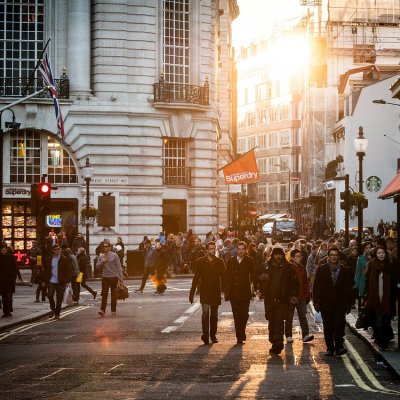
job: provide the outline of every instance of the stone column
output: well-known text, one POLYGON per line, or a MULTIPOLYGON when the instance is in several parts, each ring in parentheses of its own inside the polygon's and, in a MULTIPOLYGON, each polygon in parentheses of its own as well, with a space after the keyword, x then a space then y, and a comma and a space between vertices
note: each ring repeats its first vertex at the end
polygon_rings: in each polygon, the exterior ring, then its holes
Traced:
POLYGON ((90 0, 68 0, 68 62, 67 67, 70 80, 70 95, 90 95, 91 92, 90 83, 91 39, 91 27, 90 0))

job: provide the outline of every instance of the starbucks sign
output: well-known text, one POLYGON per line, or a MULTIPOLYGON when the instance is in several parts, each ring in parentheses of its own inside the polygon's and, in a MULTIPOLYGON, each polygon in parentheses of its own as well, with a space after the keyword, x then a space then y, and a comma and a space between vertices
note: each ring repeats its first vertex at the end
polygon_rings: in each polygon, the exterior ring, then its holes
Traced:
POLYGON ((366 179, 366 187, 368 191, 373 192, 377 192, 381 189, 382 185, 382 182, 380 178, 376 176, 371 176, 366 179))

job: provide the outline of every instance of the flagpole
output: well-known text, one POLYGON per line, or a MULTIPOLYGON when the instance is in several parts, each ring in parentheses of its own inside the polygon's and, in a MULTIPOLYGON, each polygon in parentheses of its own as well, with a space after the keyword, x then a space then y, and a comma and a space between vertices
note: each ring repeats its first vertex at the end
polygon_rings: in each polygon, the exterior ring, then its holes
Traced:
POLYGON ((29 95, 26 97, 19 99, 14 102, 7 105, 1 108, 0 107, 0 112, 1 112, 14 106, 20 103, 24 102, 29 99, 38 95, 48 90, 49 88, 47 85, 46 87, 29 95))
POLYGON ((24 97, 31 82, 38 67, 42 60, 44 54, 51 40, 49 37, 48 39, 38 61, 37 62, 35 67, 33 71, 30 76, 29 80, 23 92, 22 97, 24 97))
POLYGON ((222 170, 228 166, 235 162, 246 155, 247 154, 256 149, 256 147, 253 147, 253 148, 249 150, 245 153, 243 153, 240 157, 233 161, 227 164, 223 167, 220 168, 216 171, 218 172, 222 170))

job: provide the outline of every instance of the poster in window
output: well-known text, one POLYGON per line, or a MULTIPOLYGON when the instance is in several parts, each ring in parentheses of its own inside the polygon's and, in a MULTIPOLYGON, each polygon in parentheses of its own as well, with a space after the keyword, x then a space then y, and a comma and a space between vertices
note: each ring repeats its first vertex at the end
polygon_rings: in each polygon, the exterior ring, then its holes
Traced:
POLYGON ((12 225, 17 226, 24 226, 25 224, 25 220, 23 216, 14 216, 14 224, 12 225))
POLYGON ((16 228, 14 231, 14 238, 16 238, 20 239, 24 238, 24 228, 16 228))
POLYGON ((2 226, 12 226, 12 217, 10 216, 3 216, 2 221, 2 226))
POLYGON ((11 228, 3 228, 3 237, 6 239, 8 239, 12 237, 12 232, 11 228))
POLYGON ((36 217, 27 217, 26 220, 26 226, 36 226, 36 217))
POLYGON ((14 243, 14 250, 24 250, 24 240, 15 240, 14 243))
POLYGON ((35 239, 36 237, 36 228, 27 228, 26 231, 26 237, 31 239, 35 239))
POLYGON ((11 206, 10 204, 6 204, 3 209, 3 214, 11 214, 11 206))
POLYGON ((13 210, 15 214, 23 214, 24 212, 24 206, 22 205, 14 205, 13 210))

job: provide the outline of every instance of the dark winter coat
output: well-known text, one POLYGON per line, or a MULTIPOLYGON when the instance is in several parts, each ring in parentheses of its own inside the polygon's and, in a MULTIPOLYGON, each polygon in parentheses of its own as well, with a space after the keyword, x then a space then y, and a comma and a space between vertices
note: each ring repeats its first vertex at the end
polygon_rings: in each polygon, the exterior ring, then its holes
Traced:
POLYGON ((83 274, 82 282, 83 281, 85 281, 88 277, 88 258, 86 254, 84 253, 80 253, 77 255, 77 259, 80 272, 84 273, 83 274))
POLYGON ((344 313, 351 309, 353 297, 353 278, 349 266, 341 265, 336 284, 334 287, 333 284, 330 267, 328 262, 326 262, 317 269, 315 279, 313 286, 313 302, 317 311, 330 312, 334 309, 344 313))
POLYGON ((15 293, 15 283, 17 276, 17 269, 16 260, 14 255, 6 253, 7 254, 0 254, 0 294, 11 293, 15 293))
MULTIPOLYGON (((71 268, 70 263, 67 258, 62 255, 61 255, 59 260, 58 263, 58 283, 66 284, 66 283, 70 282, 71 278, 71 268)), ((47 284, 50 282, 51 276, 51 268, 52 256, 51 256, 46 259, 46 262, 44 268, 44 273, 45 281, 47 284)))
POLYGON ((190 292, 190 296, 194 296, 197 287, 199 284, 200 294, 200 303, 212 305, 221 305, 221 292, 224 290, 226 278, 224 262, 216 256, 211 263, 206 256, 197 260, 195 276, 194 275, 190 292))
POLYGON ((239 265, 237 257, 231 257, 228 262, 226 268, 226 277, 225 300, 251 300, 251 284, 254 280, 255 270, 253 259, 249 256, 245 255, 239 265))
POLYGON ((279 304, 279 308, 285 313, 281 316, 282 320, 286 318, 286 314, 289 309, 290 301, 292 297, 297 297, 299 290, 299 283, 294 269, 292 265, 284 259, 281 265, 276 264, 270 259, 261 266, 259 270, 260 274, 258 279, 260 283, 260 289, 264 296, 265 313, 267 320, 269 316, 273 314, 272 310, 279 304), (275 274, 280 274, 279 284, 279 288, 272 288, 272 284, 277 280, 275 274), (274 291, 276 295, 271 295, 274 291), (283 303, 286 307, 281 307, 283 303))

